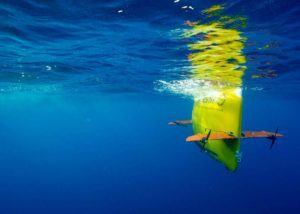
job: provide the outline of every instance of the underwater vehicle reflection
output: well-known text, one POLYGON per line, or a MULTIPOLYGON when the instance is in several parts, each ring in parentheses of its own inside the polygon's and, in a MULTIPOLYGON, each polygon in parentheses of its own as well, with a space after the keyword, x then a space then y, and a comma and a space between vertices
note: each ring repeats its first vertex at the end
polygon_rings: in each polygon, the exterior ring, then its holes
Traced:
POLYGON ((188 45, 190 52, 188 59, 191 65, 191 78, 205 81, 205 87, 199 86, 194 94, 194 103, 191 121, 176 121, 168 123, 175 125, 183 125, 192 124, 195 135, 187 138, 187 142, 195 142, 201 149, 206 151, 214 158, 224 164, 227 169, 234 171, 237 169, 240 157, 240 140, 244 138, 254 138, 264 137, 272 140, 271 148, 274 145, 276 138, 282 135, 276 133, 262 131, 260 132, 242 132, 241 128, 242 114, 242 78, 246 69, 246 58, 243 54, 244 42, 247 40, 239 29, 245 27, 246 18, 239 16, 233 17, 221 14, 224 9, 224 5, 216 5, 201 12, 206 17, 207 21, 203 20, 194 22, 190 21, 185 22, 190 29, 185 30, 183 37, 190 42, 188 45))

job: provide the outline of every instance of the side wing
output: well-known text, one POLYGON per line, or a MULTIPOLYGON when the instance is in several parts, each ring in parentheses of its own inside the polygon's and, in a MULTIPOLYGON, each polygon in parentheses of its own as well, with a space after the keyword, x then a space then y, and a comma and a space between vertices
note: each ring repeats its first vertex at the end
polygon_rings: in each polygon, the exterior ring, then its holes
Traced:
MULTIPOLYGON (((214 132, 210 133, 209 140, 220 140, 239 139, 258 138, 267 138, 273 140, 275 137, 275 139, 278 137, 282 137, 283 135, 276 132, 258 131, 245 131, 241 133, 241 136, 237 136, 230 134, 232 133, 218 132, 214 132)), ((202 133, 190 136, 187 138, 186 139, 187 142, 198 142, 202 140, 203 139, 207 138, 207 134, 200 134, 202 133)))
POLYGON ((179 125, 184 126, 192 124, 192 121, 191 120, 178 120, 170 122, 167 124, 172 125, 178 125, 181 126, 179 125))

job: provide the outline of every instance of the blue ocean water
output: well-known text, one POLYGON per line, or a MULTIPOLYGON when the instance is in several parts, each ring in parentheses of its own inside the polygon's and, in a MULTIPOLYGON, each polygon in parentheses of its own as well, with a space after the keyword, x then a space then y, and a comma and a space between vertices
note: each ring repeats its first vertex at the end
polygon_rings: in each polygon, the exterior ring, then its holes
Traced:
POLYGON ((245 0, 225 1, 209 0, 151 1, 135 0, 87 1, 67 0, 63 1, 3 0, 0 4, 0 106, 0 214, 67 213, 247 213, 300 213, 300 163, 299 158, 300 146, 297 142, 299 99, 300 3, 295 0, 245 0), (183 29, 185 20, 198 21, 201 17, 201 10, 224 3, 226 15, 247 17, 247 27, 241 30, 247 39, 244 51, 247 61, 247 69, 243 78, 243 130, 274 130, 278 127, 285 136, 279 139, 271 151, 267 140, 242 141, 242 161, 237 171, 231 173, 194 145, 185 143, 185 138, 192 134, 192 127, 171 127, 166 124, 174 119, 190 119, 194 100, 187 94, 177 92, 194 87, 186 80, 190 69, 187 57, 189 53, 186 42, 178 36, 183 29))

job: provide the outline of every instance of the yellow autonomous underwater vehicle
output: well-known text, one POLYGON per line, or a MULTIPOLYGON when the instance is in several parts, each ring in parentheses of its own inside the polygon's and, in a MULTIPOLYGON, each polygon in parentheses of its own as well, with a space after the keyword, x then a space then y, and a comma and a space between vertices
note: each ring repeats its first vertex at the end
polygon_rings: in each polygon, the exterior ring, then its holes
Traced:
POLYGON ((183 125, 191 123, 193 127, 194 135, 187 138, 187 142, 194 142, 201 147, 201 149, 207 151, 211 156, 225 165, 225 167, 231 171, 235 171, 238 167, 240 146, 240 139, 247 138, 268 138, 272 140, 271 148, 277 137, 282 136, 276 132, 274 133, 264 131, 256 132, 242 132, 241 128, 242 112, 242 77, 246 69, 246 59, 242 52, 245 40, 241 35, 242 33, 235 28, 244 25, 245 21, 243 17, 220 16, 223 5, 217 5, 202 12, 211 19, 213 15, 216 20, 207 22, 203 24, 200 21, 196 22, 186 21, 187 25, 191 27, 191 29, 186 30, 182 37, 193 40, 188 46, 191 52, 188 57, 192 68, 191 71, 193 79, 199 79, 206 82, 206 89, 199 88, 199 93, 194 96, 194 103, 191 121, 177 121, 171 122, 168 124, 183 125))

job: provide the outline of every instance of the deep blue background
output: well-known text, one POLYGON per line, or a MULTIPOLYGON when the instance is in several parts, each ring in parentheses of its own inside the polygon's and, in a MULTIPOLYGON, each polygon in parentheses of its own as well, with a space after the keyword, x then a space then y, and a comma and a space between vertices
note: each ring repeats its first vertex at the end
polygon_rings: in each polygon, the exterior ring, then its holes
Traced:
POLYGON ((169 127, 166 122, 176 119, 190 119, 193 105, 192 99, 157 90, 156 82, 160 80, 169 81, 187 78, 186 43, 179 38, 176 29, 182 29, 184 20, 197 20, 201 17, 200 10, 225 1, 181 1, 176 4, 170 1, 57 1, 8 1, 0 3, 0 170, 0 214, 67 213, 250 213, 300 213, 300 169, 298 136, 299 84, 299 18, 300 10, 298 1, 262 1, 228 1, 225 13, 229 15, 242 15, 248 17, 248 27, 243 30, 243 36, 248 38, 245 53, 248 59, 248 69, 244 78, 243 130, 275 130, 278 126, 284 135, 271 151, 267 140, 249 140, 242 143, 243 160, 237 172, 232 174, 193 144, 185 144, 185 137, 192 134, 191 127, 169 127), (252 75, 262 74, 271 69, 278 75, 274 78, 251 79, 252 75), (196 10, 188 11, 180 9, 184 5, 192 5, 196 10), (274 44, 269 48, 264 48, 267 44, 274 44))
POLYGON ((1 147, 0 151, 1 165, 1 201, 1 213, 200 213, 282 213, 289 209, 291 213, 297 213, 299 209, 299 156, 300 147, 297 141, 297 123, 295 113, 300 105, 297 99, 277 97, 271 95, 246 93, 244 105, 244 129, 273 129, 278 125, 286 136, 278 141, 273 150, 269 150, 269 142, 265 140, 244 140, 242 146, 243 160, 237 173, 230 173, 220 164, 201 152, 197 146, 183 142, 185 137, 192 133, 191 128, 177 127, 170 127, 165 124, 175 118, 184 119, 190 116, 192 105, 190 100, 164 96, 142 95, 78 96, 34 97, 24 94, 19 98, 1 97, 1 147), (289 110, 282 112, 282 105, 289 110))

